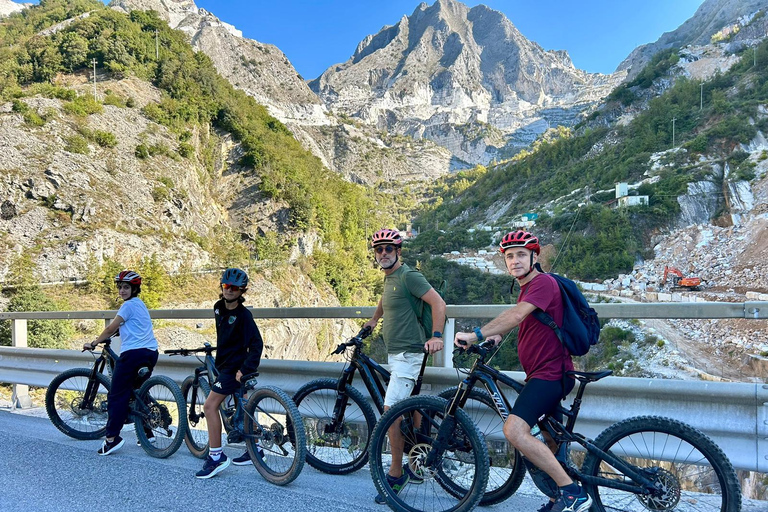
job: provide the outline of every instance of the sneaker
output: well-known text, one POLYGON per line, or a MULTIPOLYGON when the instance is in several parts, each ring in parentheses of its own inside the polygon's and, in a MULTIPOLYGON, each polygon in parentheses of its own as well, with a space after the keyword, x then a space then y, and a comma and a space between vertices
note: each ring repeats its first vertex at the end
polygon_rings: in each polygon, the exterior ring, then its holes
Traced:
POLYGON ((403 464, 403 474, 407 475, 409 479, 409 483, 416 485, 421 485, 424 481, 423 477, 421 475, 421 470, 417 470, 416 472, 412 471, 409 464, 403 464))
MULTIPOLYGON (((398 478, 387 475, 387 483, 395 492, 395 494, 399 494, 409 481, 409 477, 407 473, 398 478)), ((386 498, 381 494, 377 494, 374 501, 378 504, 386 504, 386 498)))
MULTIPOLYGON (((147 440, 149 444, 154 444, 155 440, 155 437, 153 436, 148 438, 147 440)), ((136 446, 141 446, 141 442, 138 438, 136 444, 138 445, 136 446)))
MULTIPOLYGON (((252 460, 248 451, 247 450, 240 456, 232 459, 232 463, 239 466, 244 465, 248 465, 252 464, 252 460)), ((261 447, 257 445, 257 449, 259 456, 263 459, 264 457, 264 453, 261 447)))
POLYGON ((214 461, 210 456, 207 457, 202 470, 198 471, 195 476, 200 479, 208 479, 218 474, 230 465, 231 460, 223 453, 218 461, 214 461))
POLYGON ((101 448, 96 452, 100 455, 105 456, 115 452, 121 448, 124 443, 124 439, 117 435, 112 442, 105 440, 101 448))
POLYGON ((551 512, 587 512, 592 504, 592 499, 583 488, 579 486, 580 491, 579 494, 564 493, 561 489, 558 499, 551 508, 551 512))
POLYGON ((553 507, 555 502, 553 501, 548 501, 540 507, 537 512, 550 512, 553 507))

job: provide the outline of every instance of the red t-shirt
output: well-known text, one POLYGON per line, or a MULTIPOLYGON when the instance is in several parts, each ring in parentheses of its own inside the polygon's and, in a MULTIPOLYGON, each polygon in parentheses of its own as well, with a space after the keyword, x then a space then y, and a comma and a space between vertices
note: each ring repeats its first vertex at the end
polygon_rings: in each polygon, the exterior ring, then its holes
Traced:
MULTIPOLYGON (((553 329, 538 320, 531 313, 520 323, 518 337, 518 356, 526 375, 526 380, 534 378, 550 381, 561 380, 564 367, 566 371, 574 370, 573 363, 570 356, 559 340, 553 329)), ((552 317, 558 326, 562 326, 563 318, 563 310, 561 294, 556 279, 546 274, 539 274, 528 283, 522 287, 517 302, 526 302, 544 311, 552 317)))

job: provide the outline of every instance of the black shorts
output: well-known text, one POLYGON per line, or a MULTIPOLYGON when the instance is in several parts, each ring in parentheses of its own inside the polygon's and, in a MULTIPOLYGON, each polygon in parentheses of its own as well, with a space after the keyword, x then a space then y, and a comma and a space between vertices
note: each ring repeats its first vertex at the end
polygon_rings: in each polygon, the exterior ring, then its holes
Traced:
POLYGON ((211 387, 214 392, 224 395, 230 395, 239 391, 241 386, 240 382, 236 381, 235 374, 227 374, 221 373, 211 387))
POLYGON ((549 381, 534 378, 528 381, 514 403, 510 414, 520 417, 532 427, 537 423, 539 418, 545 414, 552 413, 558 421, 562 421, 562 415, 555 412, 558 404, 559 404, 563 395, 567 395, 573 388, 575 384, 574 378, 565 378, 565 390, 563 390, 563 380, 549 381))

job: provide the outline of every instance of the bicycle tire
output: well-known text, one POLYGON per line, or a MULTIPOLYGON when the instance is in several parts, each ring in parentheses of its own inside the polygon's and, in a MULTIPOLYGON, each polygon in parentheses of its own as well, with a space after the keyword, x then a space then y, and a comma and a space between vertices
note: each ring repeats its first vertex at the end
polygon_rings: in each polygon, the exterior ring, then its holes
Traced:
POLYGON ((401 401, 385 412, 375 426, 371 441, 369 464, 373 481, 377 489, 392 509, 399 512, 466 512, 475 508, 482 498, 489 473, 488 450, 482 435, 464 410, 458 409, 455 416, 455 423, 449 432, 443 432, 448 445, 432 464, 426 465, 426 459, 440 432, 448 405, 448 400, 433 396, 414 396, 401 401), (406 448, 403 455, 403 462, 408 465, 411 473, 419 475, 421 481, 417 484, 407 484, 397 493, 391 488, 386 479, 391 463, 391 456, 389 452, 388 431, 398 420, 402 420, 399 428, 403 433, 406 448), (421 426, 413 427, 413 413, 421 414, 421 426))
POLYGON ((204 415, 203 407, 211 388, 205 379, 199 379, 197 388, 193 385, 194 381, 194 376, 189 376, 184 381, 182 385, 182 393, 186 401, 185 410, 186 408, 187 428, 184 438, 185 444, 192 455, 201 459, 205 459, 209 453, 209 438, 207 420, 204 415), (189 409, 192 402, 192 392, 196 392, 194 412, 189 409))
POLYGON ((47 389, 45 399, 46 412, 53 425, 59 430, 68 436, 79 440, 93 440, 102 438, 106 432, 106 425, 108 417, 107 404, 107 395, 110 389, 111 382, 108 377, 100 373, 95 374, 99 384, 96 398, 92 407, 84 409, 76 403, 82 400, 87 385, 90 380, 92 372, 92 368, 74 368, 65 371, 58 375, 52 380, 47 389))
POLYGON ((140 407, 139 402, 148 406, 148 417, 144 418, 134 411, 134 418, 136 434, 141 446, 148 455, 157 458, 167 458, 177 451, 184 440, 187 428, 186 410, 184 396, 178 385, 170 377, 157 375, 149 378, 140 388, 136 394, 137 402, 134 406, 136 411, 140 407), (152 432, 153 438, 149 439, 148 432, 152 432))
MULTIPOLYGON (((482 433, 489 451, 489 476, 487 485, 479 506, 493 505, 504 501, 517 491, 525 477, 525 467, 521 453, 507 441, 503 432, 504 423, 487 391, 473 388, 463 409, 482 433)), ((458 387, 451 387, 437 395, 449 401, 456 395, 458 387)))
MULTIPOLYGON (((664 493, 654 497, 647 497, 602 486, 587 485, 586 489, 594 500, 593 510, 598 512, 643 509, 663 511, 688 510, 687 505, 695 503, 695 511, 739 512, 741 508, 741 492, 734 469, 724 453, 711 439, 697 429, 674 419, 652 416, 641 416, 624 420, 609 427, 598 436, 594 444, 604 451, 608 451, 640 468, 648 468, 643 472, 657 482, 664 493)), ((587 475, 628 479, 613 467, 601 462, 596 454, 590 453, 585 461, 583 472, 587 475)))
POLYGON ((300 414, 294 402, 282 389, 270 385, 254 389, 245 406, 244 428, 247 450, 256 469, 267 481, 277 485, 286 485, 296 479, 303 469, 306 456, 306 445, 304 425, 300 414))
POLYGON ((304 422, 307 447, 306 461, 311 467, 328 474, 349 474, 362 468, 368 462, 368 450, 370 439, 376 420, 373 409, 361 392, 351 386, 347 386, 346 390, 349 400, 343 413, 339 427, 336 432, 328 434, 324 430, 332 421, 337 392, 338 380, 332 379, 316 379, 302 386, 293 397, 304 422))

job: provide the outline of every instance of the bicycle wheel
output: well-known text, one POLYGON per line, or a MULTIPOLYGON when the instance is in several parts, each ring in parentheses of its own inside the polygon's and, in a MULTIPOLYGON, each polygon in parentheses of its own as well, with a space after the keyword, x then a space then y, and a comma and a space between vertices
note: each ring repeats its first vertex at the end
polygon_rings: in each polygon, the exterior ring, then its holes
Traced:
POLYGON ((184 438, 185 443, 192 455, 203 460, 208 456, 209 450, 209 444, 207 419, 205 418, 203 408, 205 401, 210 391, 210 387, 207 381, 203 379, 198 380, 199 385, 197 387, 193 386, 194 376, 189 376, 184 381, 182 385, 182 393, 186 402, 185 409, 186 407, 187 429, 184 438), (191 408, 193 393, 195 394, 195 403, 194 408, 191 408))
POLYGON ((270 386, 256 388, 252 393, 245 407, 244 429, 247 449, 257 471, 268 481, 277 485, 285 485, 293 481, 300 473, 303 468, 306 455, 306 444, 304 426, 296 405, 283 390, 270 386))
POLYGON ((108 416, 107 405, 107 395, 110 388, 110 381, 104 374, 96 373, 97 385, 95 399, 85 402, 85 391, 91 377, 92 369, 88 368, 74 368, 57 375, 51 382, 48 387, 45 398, 46 411, 53 425, 63 433, 73 438, 81 440, 93 440, 101 438, 105 435, 108 416))
POLYGON ((334 409, 338 395, 337 391, 338 381, 333 379, 317 379, 306 384, 297 391, 293 398, 303 419, 307 443, 307 464, 325 473, 332 474, 346 474, 356 471, 365 465, 368 460, 368 449, 371 433, 376 422, 375 415, 371 406, 362 394, 355 387, 346 386, 347 404, 334 424, 334 409))
POLYGON ((167 458, 178 450, 185 437, 187 426, 184 396, 179 387, 173 380, 165 376, 151 376, 141 387, 137 393, 137 399, 133 407, 136 435, 146 453, 153 457, 160 458, 167 458))
POLYGON ((369 465, 375 486, 392 510, 415 512, 462 512, 472 510, 481 500, 488 478, 489 470, 486 445, 482 436, 465 412, 459 408, 453 418, 444 417, 449 401, 435 396, 414 396, 397 403, 384 414, 376 425, 371 440, 369 465), (386 479, 392 462, 391 451, 387 431, 399 420, 405 443, 403 462, 413 475, 417 475, 420 479, 407 484, 396 494, 386 479), (421 425, 414 427, 414 418, 421 425))
MULTIPOLYGON (((587 485, 587 489, 594 500, 594 509, 598 512, 648 510, 657 511, 738 512, 741 507, 741 491, 733 468, 722 450, 703 433, 679 421, 662 417, 645 416, 626 419, 613 425, 601 433, 595 441, 595 445, 626 461, 655 483, 657 490, 654 494, 640 495, 603 486, 587 485)), ((630 480, 613 466, 602 461, 594 454, 590 453, 585 461, 584 474, 626 482, 630 480)))
MULTIPOLYGON (((496 409, 487 391, 473 388, 463 409, 478 428, 484 437, 488 450, 490 467, 488 481, 485 491, 479 505, 484 506, 502 502, 517 491, 525 476, 525 467, 521 455, 506 439, 503 432, 503 421, 496 409)), ((443 391, 438 396, 450 401, 456 394, 458 387, 453 387, 443 391)))

